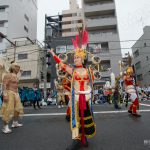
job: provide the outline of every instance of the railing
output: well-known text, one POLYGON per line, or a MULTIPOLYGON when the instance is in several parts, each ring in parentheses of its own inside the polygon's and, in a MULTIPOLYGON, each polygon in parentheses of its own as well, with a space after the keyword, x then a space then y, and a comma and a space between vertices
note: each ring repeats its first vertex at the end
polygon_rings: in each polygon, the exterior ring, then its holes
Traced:
POLYGON ((115 32, 111 31, 113 32, 107 32, 103 31, 105 32, 101 32, 91 33, 89 34, 89 38, 91 38, 92 40, 93 37, 98 38, 104 36, 111 36, 112 35, 113 36, 114 34, 115 36, 117 32, 113 31, 115 32))
POLYGON ((105 3, 107 2, 104 3, 96 2, 94 3, 90 3, 90 5, 88 4, 85 5, 85 11, 88 11, 96 7, 100 9, 101 10, 101 9, 104 10, 115 9, 115 4, 112 2, 105 3), (100 8, 100 7, 101 7, 102 8, 100 8))
POLYGON ((96 24, 98 24, 100 26, 109 25, 113 25, 111 24, 116 25, 117 23, 116 17, 105 17, 107 18, 97 17, 99 18, 87 19, 86 21, 89 27, 91 23, 92 25, 97 26, 96 24))
POLYGON ((111 1, 102 1, 100 2, 94 2, 90 3, 91 6, 96 5, 98 5, 111 4, 115 2, 111 1))
POLYGON ((104 16, 92 17, 88 19, 86 19, 87 23, 89 21, 93 21, 96 20, 94 21, 101 20, 106 19, 104 20, 109 19, 116 19, 116 17, 112 15, 107 15, 109 16, 104 16))

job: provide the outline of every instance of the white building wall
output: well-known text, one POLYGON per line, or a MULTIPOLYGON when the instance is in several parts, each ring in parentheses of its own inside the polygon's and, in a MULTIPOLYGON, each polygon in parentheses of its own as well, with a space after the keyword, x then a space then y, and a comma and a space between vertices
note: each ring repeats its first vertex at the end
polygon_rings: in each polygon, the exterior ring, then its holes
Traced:
POLYGON ((62 36, 65 37, 70 36, 74 36, 78 34, 77 30, 77 26, 80 27, 82 26, 82 22, 83 18, 82 13, 82 9, 78 7, 80 6, 78 5, 76 0, 69 0, 69 2, 70 8, 67 10, 63 10, 62 13, 63 16, 62 21, 62 36))
MULTIPOLYGON (((7 6, 4 12, 0 12, 0 22, 1 20, 5 20, 5 22, 4 27, 0 27, 0 32, 1 32, 6 35, 8 39, 13 40, 11 39, 22 37, 28 37, 33 40, 35 40, 37 36, 37 1, 35 0, 1 0, 0 3, 0 7, 3 6, 7 6), (25 27, 23 26, 26 26, 26 28, 28 31, 29 32, 25 31, 25 27), (26 16, 28 17, 25 17, 26 16)), ((6 43, 8 41, 4 40, 2 41, 5 43, 0 43, 0 49, 3 49, 8 46, 6 43)))
POLYGON ((30 72, 31 70, 31 74, 27 74, 20 77, 20 80, 23 85, 27 86, 32 87, 33 83, 41 82, 40 81, 40 72, 43 71, 43 67, 41 68, 42 63, 43 59, 42 59, 44 52, 40 46, 37 43, 33 44, 29 41, 22 41, 18 43, 21 43, 20 46, 16 47, 16 52, 14 48, 14 47, 9 48, 5 51, 7 52, 5 56, 9 62, 13 61, 14 59, 14 53, 15 55, 15 61, 20 65, 22 70, 25 72, 30 72), (23 55, 24 54, 28 56, 26 58, 18 59, 19 58, 19 54, 23 55))
POLYGON ((150 26, 145 26, 143 30, 143 34, 132 47, 133 57, 133 63, 135 70, 136 78, 138 83, 142 86, 149 86, 150 84, 150 49, 149 51, 150 45, 150 26), (141 79, 139 78, 141 75, 141 79), (139 62, 139 66, 138 64, 139 62))

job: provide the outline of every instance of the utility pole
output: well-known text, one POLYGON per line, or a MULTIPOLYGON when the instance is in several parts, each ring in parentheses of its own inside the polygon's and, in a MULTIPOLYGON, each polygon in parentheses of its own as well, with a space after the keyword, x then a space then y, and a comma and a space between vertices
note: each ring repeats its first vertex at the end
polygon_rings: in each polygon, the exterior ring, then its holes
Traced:
POLYGON ((15 62, 16 52, 16 42, 15 40, 14 51, 14 60, 15 62))
POLYGON ((45 14, 45 37, 44 41, 45 39, 44 46, 44 61, 43 59, 44 63, 44 69, 43 67, 44 74, 43 72, 44 76, 44 100, 46 100, 47 96, 47 62, 46 64, 47 59, 46 61, 47 57, 45 56, 47 56, 47 52, 46 39, 46 17, 47 17, 45 14))

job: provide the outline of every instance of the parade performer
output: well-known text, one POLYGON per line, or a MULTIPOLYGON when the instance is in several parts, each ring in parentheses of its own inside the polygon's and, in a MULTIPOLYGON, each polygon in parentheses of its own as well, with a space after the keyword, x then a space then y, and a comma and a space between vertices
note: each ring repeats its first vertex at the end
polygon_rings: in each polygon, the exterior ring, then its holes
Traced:
POLYGON ((121 75, 120 75, 116 77, 115 78, 115 88, 113 92, 113 101, 115 109, 121 109, 122 98, 121 97, 121 87, 120 83, 121 75))
POLYGON ((65 103, 65 97, 64 92, 64 88, 61 82, 62 81, 57 81, 55 87, 56 85, 57 94, 57 98, 58 102, 57 100, 58 106, 58 108, 62 108, 64 103, 65 103))
POLYGON ((135 85, 135 81, 133 75, 134 71, 133 73, 133 68, 131 66, 131 58, 129 55, 129 67, 127 69, 125 74, 124 75, 124 81, 126 93, 128 93, 132 102, 132 103, 129 108, 128 112, 132 114, 134 116, 138 117, 142 116, 137 112, 137 110, 139 107, 139 102, 137 93, 135 85))
POLYGON ((64 91, 66 103, 68 106, 66 112, 66 119, 69 123, 70 119, 71 111, 70 105, 71 93, 71 81, 69 80, 71 76, 68 75, 70 74, 66 74, 64 78, 62 80, 62 84, 64 88, 64 91))
POLYGON ((33 84, 34 97, 33 101, 33 105, 34 109, 37 109, 36 106, 37 103, 37 106, 40 110, 41 108, 39 102, 40 102, 42 98, 41 93, 39 88, 38 90, 38 85, 37 84, 33 84))
POLYGON ((113 94, 110 82, 108 80, 104 86, 104 94, 106 98, 106 101, 110 104, 112 104, 112 96, 113 94))
POLYGON ((92 105, 92 100, 93 96, 92 93, 92 89, 94 78, 92 70, 88 67, 84 66, 84 62, 87 57, 87 53, 85 49, 85 45, 87 44, 88 36, 88 35, 87 31, 79 29, 79 35, 76 36, 76 40, 73 40, 73 44, 75 48, 74 55, 74 67, 72 67, 63 63, 62 62, 60 58, 56 56, 54 52, 51 49, 50 52, 55 60, 63 69, 64 70, 71 75, 72 75, 71 88, 71 98, 70 102, 71 114, 71 119, 70 121, 72 133, 72 137, 73 141, 71 145, 67 147, 67 149, 65 150, 76 150, 83 146, 88 146, 87 138, 90 138, 94 136, 96 132, 95 123, 93 118, 92 105))
POLYGON ((17 74, 18 74, 20 70, 20 66, 17 63, 13 62, 12 63, 9 69, 9 73, 6 73, 3 78, 2 82, 3 94, 2 114, 2 118, 4 125, 2 131, 4 133, 10 133, 12 132, 8 125, 12 117, 13 117, 13 121, 12 126, 13 128, 20 127, 23 125, 19 123, 18 122, 19 117, 22 113, 23 115, 23 107, 21 103, 20 97, 18 91, 18 79, 17 74))

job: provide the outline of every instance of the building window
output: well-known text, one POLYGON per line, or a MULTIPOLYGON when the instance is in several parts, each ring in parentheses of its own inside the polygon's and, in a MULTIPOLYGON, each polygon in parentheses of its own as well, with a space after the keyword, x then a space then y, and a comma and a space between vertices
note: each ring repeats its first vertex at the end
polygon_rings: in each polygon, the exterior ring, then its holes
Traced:
POLYGON ((0 37, 0 43, 2 43, 3 39, 3 38, 0 37))
POLYGON ((80 17, 82 16, 82 13, 80 13, 76 14, 80 17))
POLYGON ((141 62, 140 61, 136 63, 135 66, 136 70, 140 69, 141 67, 141 62))
POLYGON ((24 29, 28 34, 28 29, 25 25, 24 28, 24 29))
POLYGON ((4 27, 4 22, 0 22, 0 27, 4 27))
POLYGON ((4 12, 5 11, 5 7, 0 7, 0 12, 4 12))
POLYGON ((77 16, 77 13, 73 13, 72 16, 73 17, 77 16))
POLYGON ((97 54, 101 52, 101 44, 89 44, 88 47, 89 51, 94 54, 97 54))
POLYGON ((145 48, 147 45, 145 41, 144 46, 145 48))
POLYGON ((28 54, 18 54, 18 60, 27 59, 28 59, 28 54))
POLYGON ((71 51, 74 49, 74 46, 72 45, 67 45, 66 50, 68 51, 66 52, 71 51))
POLYGON ((101 43, 101 47, 102 53, 108 53, 109 51, 109 49, 108 42, 103 42, 105 43, 101 43))
POLYGON ((30 77, 31 75, 31 70, 27 71, 22 71, 24 72, 20 75, 23 77, 30 77))
POLYGON ((102 60, 101 63, 101 68, 103 71, 107 71, 110 67, 111 68, 110 60, 102 60))
POLYGON ((139 49, 137 49, 133 54, 135 58, 139 56, 139 49))
POLYGON ((98 53, 109 53, 109 51, 108 42, 103 42, 105 43, 94 44, 90 44, 89 43, 88 48, 90 52, 95 54, 98 53))
POLYGON ((146 55, 146 61, 150 60, 149 59, 148 55, 147 57, 146 55))
POLYGON ((25 20, 29 22, 29 18, 25 13, 24 18, 27 19, 25 20))
POLYGON ((137 79, 138 81, 142 81, 143 79, 143 78, 142 74, 138 75, 137 74, 137 79))

